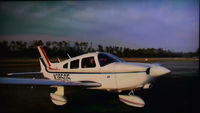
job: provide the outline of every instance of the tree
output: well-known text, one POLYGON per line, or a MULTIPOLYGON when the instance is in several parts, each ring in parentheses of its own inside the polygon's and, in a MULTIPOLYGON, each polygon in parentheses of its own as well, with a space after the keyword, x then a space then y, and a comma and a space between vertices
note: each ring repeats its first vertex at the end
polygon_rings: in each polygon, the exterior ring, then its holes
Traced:
POLYGON ((88 49, 88 52, 94 52, 94 50, 92 46, 92 42, 90 42, 90 45, 88 49))
POLYGON ((81 53, 87 52, 88 48, 88 43, 86 42, 82 42, 81 41, 80 46, 81 53))
POLYGON ((51 44, 51 42, 49 41, 46 42, 46 47, 49 48, 50 48, 51 44))
POLYGON ((98 51, 100 52, 104 52, 103 46, 102 45, 98 45, 98 51))

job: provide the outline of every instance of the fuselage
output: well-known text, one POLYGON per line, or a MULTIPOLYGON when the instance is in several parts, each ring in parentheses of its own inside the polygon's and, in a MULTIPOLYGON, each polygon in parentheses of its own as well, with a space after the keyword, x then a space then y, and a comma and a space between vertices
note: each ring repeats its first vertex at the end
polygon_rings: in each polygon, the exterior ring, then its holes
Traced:
POLYGON ((92 89, 119 90, 132 90, 132 89, 144 86, 149 80, 152 77, 156 76, 160 76, 170 72, 169 70, 161 66, 151 64, 143 63, 128 63, 123 61, 117 57, 113 55, 107 53, 99 52, 95 52, 93 53, 89 53, 79 56, 68 59, 59 63, 52 63, 50 67, 44 65, 44 67, 41 66, 41 71, 45 77, 51 80, 67 81, 80 82, 85 82, 83 81, 92 82, 96 82, 101 84, 101 86, 99 87, 95 87, 92 89))

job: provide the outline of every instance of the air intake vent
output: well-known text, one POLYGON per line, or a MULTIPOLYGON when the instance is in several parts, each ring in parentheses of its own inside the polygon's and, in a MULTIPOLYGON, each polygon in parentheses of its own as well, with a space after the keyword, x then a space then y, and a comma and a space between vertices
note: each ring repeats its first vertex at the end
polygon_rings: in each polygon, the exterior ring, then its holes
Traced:
POLYGON ((150 68, 151 70, 150 66, 148 69, 147 67, 146 73, 149 74, 150 74, 150 68))

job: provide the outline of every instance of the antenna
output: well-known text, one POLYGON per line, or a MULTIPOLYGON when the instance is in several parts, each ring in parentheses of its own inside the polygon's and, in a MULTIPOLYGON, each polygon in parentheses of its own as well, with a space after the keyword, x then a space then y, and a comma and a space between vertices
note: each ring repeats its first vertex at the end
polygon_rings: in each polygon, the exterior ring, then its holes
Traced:
POLYGON ((72 58, 70 56, 67 52, 67 54, 70 60, 72 58))
POLYGON ((59 58, 57 56, 57 60, 59 61, 59 64, 61 62, 59 58))

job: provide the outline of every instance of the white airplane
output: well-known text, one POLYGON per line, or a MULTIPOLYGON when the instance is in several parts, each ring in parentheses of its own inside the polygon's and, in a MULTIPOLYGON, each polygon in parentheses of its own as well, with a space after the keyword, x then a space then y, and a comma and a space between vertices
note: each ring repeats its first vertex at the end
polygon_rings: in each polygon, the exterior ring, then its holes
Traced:
POLYGON ((150 86, 150 80, 152 77, 156 77, 164 75, 170 72, 168 69, 159 65, 143 63, 128 63, 115 56, 108 53, 102 52, 97 52, 84 54, 73 58, 72 59, 69 55, 69 59, 63 61, 58 63, 51 63, 46 55, 46 54, 41 46, 38 46, 38 49, 41 56, 39 59, 41 68, 41 72, 35 72, 13 73, 9 73, 8 75, 32 74, 37 74, 42 73, 45 79, 16 78, 4 77, 0 77, 0 84, 11 84, 34 85, 47 85, 51 87, 55 87, 57 89, 56 92, 50 94, 52 102, 57 105, 63 105, 67 103, 67 99, 64 96, 64 87, 78 86, 85 87, 89 89, 103 90, 112 91, 116 91, 119 95, 119 99, 124 103, 131 106, 138 107, 143 107, 145 104, 144 100, 139 97, 134 95, 133 91, 136 89, 148 89, 150 86), (129 94, 125 95, 119 94, 123 91, 128 91, 126 90, 130 90, 129 94))

